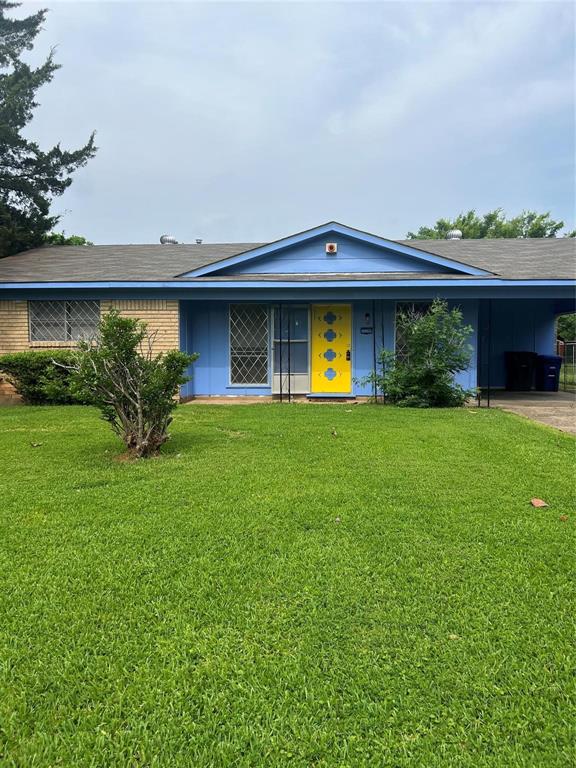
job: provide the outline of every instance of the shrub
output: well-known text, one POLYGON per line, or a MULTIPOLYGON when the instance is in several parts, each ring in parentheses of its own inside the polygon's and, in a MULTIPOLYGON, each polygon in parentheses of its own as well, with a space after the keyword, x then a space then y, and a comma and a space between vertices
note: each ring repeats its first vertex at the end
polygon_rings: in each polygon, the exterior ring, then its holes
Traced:
POLYGON ((575 313, 563 315, 558 317, 557 322, 557 337, 563 341, 568 342, 576 340, 576 315, 575 313))
POLYGON ((473 348, 467 343, 473 328, 463 324, 462 314, 459 308, 448 309, 447 301, 436 299, 425 314, 407 312, 398 316, 397 323, 405 342, 405 348, 400 359, 384 349, 380 354, 380 370, 374 372, 364 381, 375 382, 387 401, 402 406, 427 407, 460 407, 474 393, 466 390, 454 381, 455 374, 468 368, 473 348))
POLYGON ((175 399, 179 386, 187 381, 185 370, 198 356, 184 353, 176 350, 156 355, 151 351, 156 333, 148 333, 145 323, 135 319, 123 317, 114 309, 101 318, 97 335, 92 341, 80 341, 72 367, 75 392, 100 409, 102 416, 123 441, 129 453, 138 458, 148 457, 156 454, 169 437, 168 428, 172 420, 172 412, 178 403, 175 399))
POLYGON ((73 354, 71 350, 30 350, 22 352, 7 354, 0 356, 0 371, 13 386, 27 404, 69 404, 78 401, 71 387, 71 372, 65 367, 73 363, 73 354))

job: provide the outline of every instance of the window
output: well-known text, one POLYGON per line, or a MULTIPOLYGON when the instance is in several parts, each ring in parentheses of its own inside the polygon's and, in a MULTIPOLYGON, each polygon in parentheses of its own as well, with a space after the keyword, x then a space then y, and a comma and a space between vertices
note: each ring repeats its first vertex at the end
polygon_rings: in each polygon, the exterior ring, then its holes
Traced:
POLYGON ((430 307, 430 302, 398 302, 396 305, 395 343, 395 354, 397 359, 402 359, 406 357, 406 351, 407 341, 405 335, 404 330, 398 321, 399 315, 404 315, 420 317, 427 313, 430 307))
POLYGON ((30 341, 63 342, 72 342, 82 338, 92 336, 97 330, 100 317, 100 307, 98 301, 29 301, 29 331, 30 341))
POLYGON ((240 385, 268 385, 268 377, 269 320, 267 306, 254 304, 230 304, 230 378, 231 384, 240 385))

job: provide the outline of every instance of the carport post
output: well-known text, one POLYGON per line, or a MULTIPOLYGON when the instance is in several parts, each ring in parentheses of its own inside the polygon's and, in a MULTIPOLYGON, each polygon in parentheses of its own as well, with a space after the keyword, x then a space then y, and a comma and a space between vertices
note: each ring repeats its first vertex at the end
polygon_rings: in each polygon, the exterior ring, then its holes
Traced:
POLYGON ((487 407, 491 408, 491 369, 492 347, 492 299, 488 299, 488 349, 487 372, 487 407))
MULTIPOLYGON (((283 372, 282 367, 282 356, 283 352, 282 339, 283 319, 282 310, 282 302, 279 305, 279 326, 280 330, 279 337, 279 386, 280 402, 283 402, 283 383, 282 376, 283 372)), ((274 337, 274 330, 273 335, 274 337)), ((274 345, 274 339, 273 342, 274 345)))

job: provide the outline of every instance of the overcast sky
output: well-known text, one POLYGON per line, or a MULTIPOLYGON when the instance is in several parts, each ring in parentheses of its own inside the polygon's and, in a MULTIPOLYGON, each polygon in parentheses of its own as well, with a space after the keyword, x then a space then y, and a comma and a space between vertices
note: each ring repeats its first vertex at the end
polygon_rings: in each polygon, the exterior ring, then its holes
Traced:
MULTIPOLYGON (((510 214, 529 208, 548 210, 574 228, 574 6, 570 3, 536 2, 487 3, 181 2, 46 2, 51 9, 34 53, 34 60, 55 44, 61 69, 40 94, 41 105, 28 132, 46 148, 60 140, 65 147, 77 148, 95 128, 99 153, 76 177, 70 189, 54 203, 53 212, 64 213, 60 227, 99 243, 156 242, 164 231, 187 243, 198 237, 214 242, 271 240, 333 219, 392 238, 403 238, 408 230, 473 207, 482 212, 501 205, 510 214)), ((37 5, 26 2, 18 15, 31 12, 37 5)))

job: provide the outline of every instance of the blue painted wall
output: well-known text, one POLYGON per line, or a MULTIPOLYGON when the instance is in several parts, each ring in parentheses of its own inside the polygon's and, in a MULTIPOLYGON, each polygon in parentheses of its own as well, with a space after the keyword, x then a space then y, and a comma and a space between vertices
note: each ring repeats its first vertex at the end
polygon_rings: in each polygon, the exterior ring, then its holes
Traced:
POLYGON ((555 354, 555 315, 557 308, 555 300, 538 300, 510 299, 505 301, 494 301, 480 300, 479 324, 480 344, 480 385, 486 387, 490 375, 490 385, 497 388, 505 386, 505 351, 529 351, 541 354, 555 354), (488 340, 491 325, 491 341, 488 340))
POLYGON ((180 318, 181 348, 186 351, 199 353, 200 357, 189 369, 193 379, 181 389, 184 397, 195 395, 270 395, 271 387, 241 387, 230 384, 229 353, 229 302, 180 301, 180 318))
POLYGON ((300 244, 285 248, 272 255, 263 257, 221 270, 219 274, 260 274, 335 273, 390 272, 414 272, 451 273, 455 271, 389 250, 340 235, 332 235, 315 238, 300 244), (326 254, 325 249, 326 242, 337 242, 338 250, 336 254, 326 254))
MULTIPOLYGON (((182 350, 200 353, 200 358, 191 367, 192 380, 183 387, 182 394, 186 397, 194 395, 271 395, 271 387, 248 387, 231 385, 229 381, 229 349, 228 302, 180 301, 180 329, 182 350)), ((352 358, 354 384, 353 391, 355 395, 372 395, 371 385, 361 385, 356 381, 370 374, 374 367, 374 357, 382 347, 394 349, 396 300, 367 300, 353 303, 352 358)), ((476 336, 478 305, 477 300, 466 300, 456 303, 462 308, 465 321, 475 328, 469 342, 475 347, 470 368, 458 376, 458 380, 465 388, 474 389, 477 381, 476 358, 476 336)))
POLYGON ((473 391, 478 387, 478 371, 477 367, 478 353, 478 313, 479 309, 477 300, 465 300, 463 301, 448 301, 449 308, 456 306, 461 309, 464 323, 472 327, 472 332, 468 339, 468 342, 472 348, 471 360, 468 369, 457 374, 455 378, 457 382, 466 390, 473 391))

